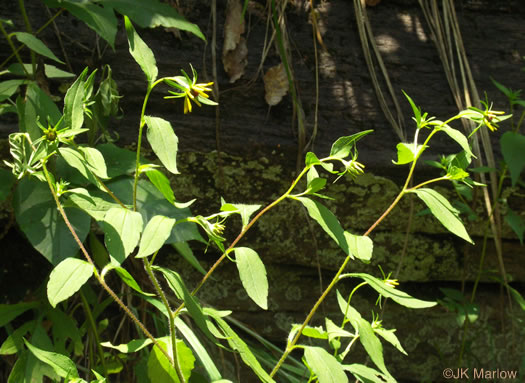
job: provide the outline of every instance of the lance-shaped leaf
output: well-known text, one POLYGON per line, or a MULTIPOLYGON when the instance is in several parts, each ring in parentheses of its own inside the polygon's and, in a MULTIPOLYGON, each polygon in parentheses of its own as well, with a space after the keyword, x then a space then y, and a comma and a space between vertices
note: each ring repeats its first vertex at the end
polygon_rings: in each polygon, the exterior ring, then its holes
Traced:
POLYGON ((152 184, 160 191, 167 201, 174 205, 175 199, 174 193, 171 187, 169 179, 161 172, 150 165, 142 165, 140 171, 140 172, 144 172, 152 184))
POLYGON ((105 243, 111 258, 120 265, 135 248, 138 244, 143 227, 143 223, 141 214, 130 210, 118 207, 108 210, 104 218, 102 226, 105 233, 105 243))
POLYGON ((261 205, 234 204, 228 203, 223 203, 220 210, 223 211, 230 211, 241 215, 242 224, 243 228, 248 225, 250 218, 254 212, 260 209, 261 205))
POLYGON ((55 61, 62 64, 66 64, 56 57, 54 53, 39 39, 33 35, 29 33, 25 32, 16 32, 12 34, 14 34, 20 42, 24 44, 33 51, 39 54, 55 61))
POLYGON ((323 229, 341 248, 345 254, 349 254, 349 249, 346 237, 342 228, 336 216, 328 209, 317 201, 304 197, 294 197, 298 200, 306 207, 310 217, 316 221, 323 229))
POLYGON ((115 349, 122 353, 133 353, 138 351, 151 344, 152 340, 148 338, 144 339, 134 339, 127 343, 126 344, 114 345, 110 342, 101 342, 101 346, 110 348, 115 349))
POLYGON ((319 383, 344 383, 349 381, 341 365, 335 357, 322 348, 318 347, 312 347, 304 346, 304 355, 308 365, 317 376, 319 383))
POLYGON ((64 355, 56 353, 43 350, 31 344, 24 339, 25 344, 32 354, 38 359, 42 362, 52 367, 56 374, 63 378, 67 378, 71 379, 78 378, 78 372, 76 368, 75 363, 69 358, 64 355))
POLYGON ((452 206, 446 198, 433 189, 425 188, 418 188, 420 189, 411 190, 410 192, 416 193, 419 198, 423 200, 432 213, 442 224, 446 228, 452 233, 473 244, 474 243, 467 232, 462 222, 459 217, 459 211, 452 206))
POLYGON ((373 250, 373 241, 367 236, 363 236, 355 235, 345 231, 344 234, 349 248, 350 254, 364 262, 367 263, 369 262, 372 256, 373 250))
POLYGON ((461 132, 447 125, 445 125, 440 128, 440 130, 444 132, 451 138, 458 143, 467 154, 471 157, 477 158, 476 157, 472 152, 469 145, 467 137, 461 132))
POLYGON ((248 295, 257 305, 267 311, 268 305, 267 301, 268 295, 268 283, 265 266, 256 252, 250 248, 242 247, 234 249, 236 262, 242 284, 248 295))
POLYGON ((151 85, 156 80, 158 73, 156 62, 153 52, 141 38, 134 28, 131 22, 127 16, 124 17, 129 46, 129 51, 132 56, 139 65, 146 76, 147 80, 151 85))
MULTIPOLYGON (((161 350, 160 350, 155 346, 150 353, 147 364, 148 376, 151 382, 156 382, 179 383, 180 381, 173 366, 161 350)), ((178 339, 176 343, 177 353, 177 357, 182 374, 186 382, 187 382, 194 367, 195 358, 191 350, 186 346, 182 340, 178 339)), ((168 350, 169 355, 172 356, 170 337, 157 338, 157 341, 164 350, 168 350)))
POLYGON ((47 293, 49 301, 52 307, 56 307, 57 304, 67 299, 77 292, 89 279, 92 275, 94 270, 93 266, 87 262, 76 258, 67 258, 56 266, 50 274, 47 286, 47 293))
POLYGON ((178 147, 178 139, 173 130, 169 122, 161 118, 149 116, 144 116, 145 120, 148 127, 147 132, 147 138, 153 150, 164 166, 173 174, 178 174, 176 159, 178 147))
POLYGON ((518 182, 520 175, 525 167, 525 136, 518 133, 510 132, 505 132, 500 139, 500 143, 504 160, 508 167, 513 187, 518 182))
POLYGON ((385 283, 384 281, 365 273, 348 273, 340 276, 340 279, 351 277, 354 277, 362 279, 368 283, 370 287, 371 287, 384 297, 390 298, 400 305, 411 308, 427 308, 435 306, 437 302, 426 301, 420 300, 411 296, 404 292, 385 283))
POLYGON ((148 223, 145 228, 142 236, 140 242, 138 254, 135 256, 138 258, 146 257, 158 251, 164 244, 171 234, 172 229, 175 223, 175 219, 159 215, 155 215, 148 223))
POLYGON ((84 120, 84 109, 83 105, 85 96, 85 80, 84 80, 89 68, 85 68, 81 74, 69 88, 64 99, 64 124, 66 128, 74 130, 81 128, 84 120))
POLYGON ((381 373, 376 370, 364 365, 360 364, 353 364, 349 365, 344 365, 343 368, 347 371, 351 372, 360 382, 373 383, 395 383, 396 380, 388 376, 381 373))

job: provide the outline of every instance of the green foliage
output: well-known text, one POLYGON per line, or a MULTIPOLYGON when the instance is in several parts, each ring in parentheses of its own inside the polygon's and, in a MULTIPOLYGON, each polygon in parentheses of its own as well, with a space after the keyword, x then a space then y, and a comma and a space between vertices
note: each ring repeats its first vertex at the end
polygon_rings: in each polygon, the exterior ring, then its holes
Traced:
MULTIPOLYGON (((358 162, 357 142, 373 131, 367 130, 337 139, 324 159, 308 151, 303 169, 299 171, 290 188, 268 205, 221 202, 220 211, 206 216, 192 213, 189 203, 178 202, 170 182, 177 173, 178 138, 170 121, 146 113, 150 96, 159 83, 170 87, 168 98, 184 98, 184 113, 192 113, 192 104, 218 105, 208 97, 213 83, 197 83, 197 72, 190 64, 192 78, 185 73, 160 78, 154 53, 133 26, 176 28, 204 37, 198 28, 181 17, 172 6, 156 1, 120 0, 95 1, 43 0, 47 6, 63 8, 88 25, 113 48, 118 26, 115 12, 123 15, 130 54, 146 76, 147 88, 138 123, 136 153, 116 146, 107 130, 112 118, 119 114, 119 93, 108 65, 101 72, 85 70, 70 85, 63 100, 63 112, 34 79, 35 64, 17 63, 7 71, 27 78, 0 82, 0 102, 7 101, 18 116, 20 132, 9 135, 10 173, 0 168, 0 203, 12 195, 16 222, 31 244, 52 264, 45 300, 0 306, 0 326, 8 330, 8 337, 0 347, 0 355, 18 355, 7 382, 42 381, 44 375, 55 381, 88 382, 101 383, 135 365, 136 376, 146 382, 226 382, 213 356, 215 349, 234 351, 262 382, 301 381, 304 371, 310 372, 310 382, 330 383, 348 382, 350 375, 363 382, 395 382, 385 363, 381 339, 406 355, 394 329, 385 329, 374 310, 370 321, 351 305, 352 296, 366 284, 379 294, 378 304, 388 298, 410 309, 432 308, 436 303, 417 299, 396 288, 398 280, 383 276, 382 280, 366 273, 343 273, 350 261, 371 262, 374 249, 373 239, 369 236, 407 193, 415 193, 449 232, 473 243, 460 218, 460 211, 428 184, 448 180, 468 201, 472 194, 463 189, 481 185, 470 179, 469 168, 473 156, 468 137, 449 125, 462 117, 475 123, 474 132, 485 127, 492 131, 508 117, 484 102, 484 110, 472 107, 442 122, 422 112, 407 95, 417 125, 414 140, 397 144, 397 165, 410 165, 406 182, 393 202, 362 236, 344 229, 336 215, 316 198, 331 199, 322 193, 345 174, 358 178, 365 166, 358 162), (340 248, 343 256, 337 272, 302 323, 293 325, 280 360, 252 347, 244 333, 231 326, 230 312, 202 306, 197 293, 210 278, 217 278, 217 266, 228 260, 235 263, 246 294, 265 311, 271 290, 265 264, 254 249, 236 246, 262 215, 286 199, 299 202, 311 218, 340 248), (416 165, 435 134, 442 131, 463 150, 433 162, 445 174, 410 187, 416 165), (337 283, 351 277, 361 281, 347 297, 336 295, 341 312, 338 319, 324 318, 324 326, 310 327, 310 321, 337 283), (170 243, 189 264, 204 275, 192 291, 182 272, 155 263, 158 253, 170 243), (128 331, 131 337, 116 345, 106 340, 117 326, 106 318, 107 308, 115 302, 131 322, 128 331), (201 266, 190 245, 190 240, 216 247, 221 254, 208 272, 201 266), (353 347, 359 342, 378 370, 351 362, 353 347), (228 241, 227 219, 237 214, 241 217, 241 230, 235 239, 228 241), (303 363, 284 364, 292 351, 302 347, 304 353, 303 363), (143 128, 156 160, 142 157, 143 128), (14 327, 17 319, 31 310, 34 318, 14 327), (142 263, 149 279, 137 277, 137 263, 142 263), (315 339, 315 346, 299 344, 301 337, 315 339), (417 139, 422 128, 429 130, 422 144, 417 139), (43 326, 45 319, 53 323, 52 330, 43 326), (25 97, 12 98, 25 87, 25 97), (103 301, 98 288, 110 295, 103 301), (149 302, 158 312, 143 306, 149 302)), ((523 136, 516 132, 506 132, 500 142, 513 185, 517 185, 525 163, 522 156, 523 136)), ((441 303, 458 312, 462 323, 477 319, 476 307, 449 290, 441 303)), ((14 32, 17 40, 43 59, 63 63, 40 39, 27 32, 14 32)), ((524 225, 516 213, 507 208, 506 220, 523 242, 524 225)), ((519 96, 498 83, 497 87, 519 106, 519 96)), ((45 72, 64 77, 70 75, 45 63, 45 72)), ((512 292, 520 305, 524 302, 520 294, 512 292)), ((294 85, 288 70, 289 84, 294 85)))

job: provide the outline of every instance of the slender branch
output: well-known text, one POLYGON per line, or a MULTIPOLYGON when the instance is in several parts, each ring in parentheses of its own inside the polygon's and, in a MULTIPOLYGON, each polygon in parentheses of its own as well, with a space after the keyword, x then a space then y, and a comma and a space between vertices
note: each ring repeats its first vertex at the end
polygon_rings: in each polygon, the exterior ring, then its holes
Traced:
POLYGON ((79 292, 81 298, 83 307, 94 337, 95 339, 97 351, 98 352, 103 371, 104 376, 108 376, 107 367, 105 361, 104 353, 101 344, 97 329, 97 327, 87 300, 81 289, 79 292))
POLYGON ((95 272, 94 273, 95 277, 104 289, 121 308, 126 314, 139 328, 143 332, 145 336, 152 340, 153 344, 158 347, 165 356, 170 360, 170 356, 166 350, 162 348, 155 338, 144 325, 131 311, 109 286, 97 271, 95 264, 81 241, 76 233, 67 216, 62 205, 57 196, 48 171, 45 162, 43 162, 42 167, 46 179, 58 209, 65 223, 85 258, 93 267, 95 272))

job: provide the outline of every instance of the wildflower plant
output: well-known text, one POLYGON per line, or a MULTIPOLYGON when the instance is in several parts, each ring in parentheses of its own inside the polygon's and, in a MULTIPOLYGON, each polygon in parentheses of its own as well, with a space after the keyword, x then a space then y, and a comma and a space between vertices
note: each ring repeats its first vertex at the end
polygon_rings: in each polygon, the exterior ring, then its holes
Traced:
MULTIPOLYGON (((172 89, 165 98, 184 98, 184 114, 192 112, 192 104, 218 105, 208 97, 213 83, 197 83, 197 72, 191 66, 192 78, 187 75, 160 78, 153 53, 136 31, 130 19, 124 17, 130 53, 145 74, 147 88, 139 120, 136 154, 107 143, 95 147, 75 142, 77 135, 92 132, 93 122, 98 116, 94 87, 95 72, 84 71, 67 90, 62 113, 48 98, 39 114, 46 116, 47 128, 40 121, 30 129, 9 135, 12 160, 8 165, 18 182, 14 191, 16 221, 31 243, 53 266, 46 289, 48 304, 42 309, 37 301, 0 306, 4 326, 26 311, 40 309, 37 321, 10 331, 9 344, 0 348, 18 356, 8 382, 33 378, 33 368, 39 368, 54 381, 105 383, 114 371, 109 366, 122 360, 134 361, 152 382, 191 382, 192 376, 216 383, 228 383, 201 339, 206 338, 212 346, 234 350, 262 382, 303 381, 326 383, 349 382, 349 375, 359 380, 379 383, 396 382, 384 361, 381 339, 405 353, 393 329, 386 330, 375 312, 369 320, 352 306, 352 298, 357 291, 368 285, 379 297, 413 309, 429 308, 437 303, 417 299, 402 291, 400 282, 383 274, 382 280, 366 273, 346 273, 350 261, 369 262, 373 255, 373 240, 369 236, 407 193, 416 194, 442 224, 454 234, 472 243, 457 211, 446 198, 427 186, 442 181, 466 181, 470 186, 468 168, 473 155, 467 137, 449 125, 463 117, 491 130, 506 116, 485 104, 486 110, 468 109, 442 122, 423 113, 408 96, 416 125, 414 141, 398 143, 396 165, 409 165, 407 178, 398 196, 370 228, 363 234, 353 233, 343 228, 335 215, 321 203, 329 179, 349 175, 352 179, 364 173, 364 165, 358 162, 357 142, 373 132, 369 130, 338 138, 325 158, 308 151, 302 168, 287 191, 266 206, 221 202, 220 212, 207 216, 197 215, 190 210, 193 201, 185 203, 176 200, 170 181, 163 171, 178 175, 177 161, 178 139, 169 121, 146 114, 149 97, 156 85, 165 84, 172 89), (269 372, 244 339, 224 320, 232 314, 201 303, 197 293, 225 260, 235 262, 241 282, 248 296, 263 310, 267 310, 270 288, 264 263, 256 250, 238 245, 262 216, 284 200, 296 201, 305 207, 309 216, 339 247, 345 259, 302 323, 292 325, 285 347, 269 372), (137 330, 135 338, 122 345, 100 338, 100 323, 94 323, 101 304, 91 289, 99 285, 109 296, 104 305, 115 302, 137 330), (462 152, 439 163, 446 174, 413 186, 411 182, 417 163, 434 135, 443 132, 458 144, 462 152), (158 252, 165 244, 177 244, 187 250, 180 252, 190 264, 204 274, 192 292, 178 271, 155 263, 158 252), (76 321, 59 309, 78 294, 95 344, 88 364, 75 363, 75 353, 85 347, 76 321), (319 327, 310 325, 319 307, 339 283, 347 278, 361 281, 347 297, 335 292, 341 314, 336 318, 325 317, 319 327), (41 322, 47 317, 70 330, 75 349, 52 352, 41 346, 43 337, 49 338, 41 322), (140 300, 164 320, 165 326, 149 326, 148 311, 139 316, 135 307, 106 281, 112 274, 140 300), (222 254, 206 272, 186 244, 193 240, 215 246, 222 254), (227 221, 234 216, 240 216, 242 229, 229 245, 224 233, 227 221), (140 283, 126 267, 126 259, 141 263, 150 283, 140 283), (370 357, 373 368, 351 360, 352 352, 359 342, 370 357), (152 163, 141 155, 143 130, 159 163, 152 163), (325 347, 313 346, 300 340, 308 337, 323 341, 325 347), (304 356, 299 368, 290 354, 296 349, 304 356), (104 236, 103 244, 91 230, 92 222, 104 236), (419 138, 424 128, 428 133, 420 145, 419 138), (33 324, 38 330, 26 337, 33 324)), ((103 106, 107 111, 118 98, 112 89, 103 106)))

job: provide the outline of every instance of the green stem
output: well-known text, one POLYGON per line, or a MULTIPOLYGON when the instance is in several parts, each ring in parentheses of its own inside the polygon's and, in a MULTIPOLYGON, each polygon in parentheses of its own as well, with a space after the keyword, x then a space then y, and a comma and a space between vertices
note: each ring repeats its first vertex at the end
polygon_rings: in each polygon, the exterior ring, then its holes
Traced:
POLYGON ((158 347, 165 356, 170 360, 170 356, 166 350, 162 348, 155 338, 144 325, 131 311, 109 286, 97 271, 96 266, 70 222, 57 195, 53 185, 45 162, 42 162, 42 168, 46 179, 58 209, 65 223, 85 258, 94 268, 94 274, 97 280, 104 289, 126 314, 153 343, 154 345, 158 347))
MULTIPOLYGON (((257 220, 268 211, 289 196, 300 180, 307 172, 311 167, 313 165, 307 165, 301 172, 294 181, 288 190, 282 195, 277 199, 268 205, 255 216, 242 230, 236 238, 231 244, 224 252, 208 271, 191 294, 195 295, 198 291, 227 256, 227 255, 244 236, 248 230, 252 227, 257 220)), ((184 302, 175 310, 174 315, 177 316, 180 311, 185 306, 184 302)))
POLYGON ((166 309, 168 314, 169 326, 171 345, 173 355, 173 359, 169 359, 172 365, 175 369, 180 382, 186 383, 179 363, 177 351, 177 345, 175 321, 175 316, 169 304, 168 300, 157 279, 154 273, 150 262, 147 257, 143 259, 145 269, 157 293, 161 299, 166 309))
MULTIPOLYGON (((35 34, 36 35, 37 35, 42 31, 56 19, 61 13, 65 11, 65 10, 66 9, 62 8, 49 19, 43 26, 39 28, 35 34)), ((5 59, 0 65, 0 69, 4 67, 13 57, 18 55, 18 52, 26 45, 20 45, 19 47, 14 50, 12 54, 5 59)))
POLYGON ((362 282, 355 287, 350 294, 348 300, 347 299, 347 304, 344 315, 343 321, 341 327, 342 328, 343 328, 345 324, 348 320, 347 321, 348 308, 350 307, 350 303, 353 296, 356 291, 361 287, 368 284, 368 282, 362 282))
POLYGON ((293 339, 287 346, 283 354, 270 374, 270 378, 274 376, 282 365, 289 354, 293 349, 304 329, 308 324, 316 312, 318 308, 332 289, 337 283, 340 275, 341 275, 351 258, 349 254, 345 259, 343 263, 330 283, 323 293, 319 298, 314 305, 293 339))
POLYGON ((133 211, 136 211, 137 207, 136 200, 138 181, 139 178, 140 156, 142 141, 143 130, 145 123, 144 117, 147 104, 150 95, 154 87, 165 80, 162 78, 152 83, 148 83, 148 87, 146 93, 143 103, 140 119, 139 130, 137 142, 136 163, 133 190, 133 211))
MULTIPOLYGON (((24 0, 19 0, 19 5, 20 11, 22 15, 26 29, 28 33, 33 34, 32 28, 28 17, 26 11, 25 7, 24 0)), ((34 51, 30 49, 30 50, 32 69, 33 76, 37 75, 36 74, 36 56, 34 51)))
POLYGON ((97 327, 87 300, 81 289, 79 292, 82 301, 83 307, 94 337, 95 339, 97 350, 102 366, 104 376, 108 376, 107 366, 106 365, 104 355, 97 329, 97 327))
POLYGON ((8 35, 2 23, 0 20, 0 32, 3 34, 12 50, 17 60, 21 66, 23 71, 25 72, 27 77, 29 77, 29 74, 26 69, 21 58, 18 53, 19 49, 22 47, 16 48, 14 45, 9 34, 8 35))

